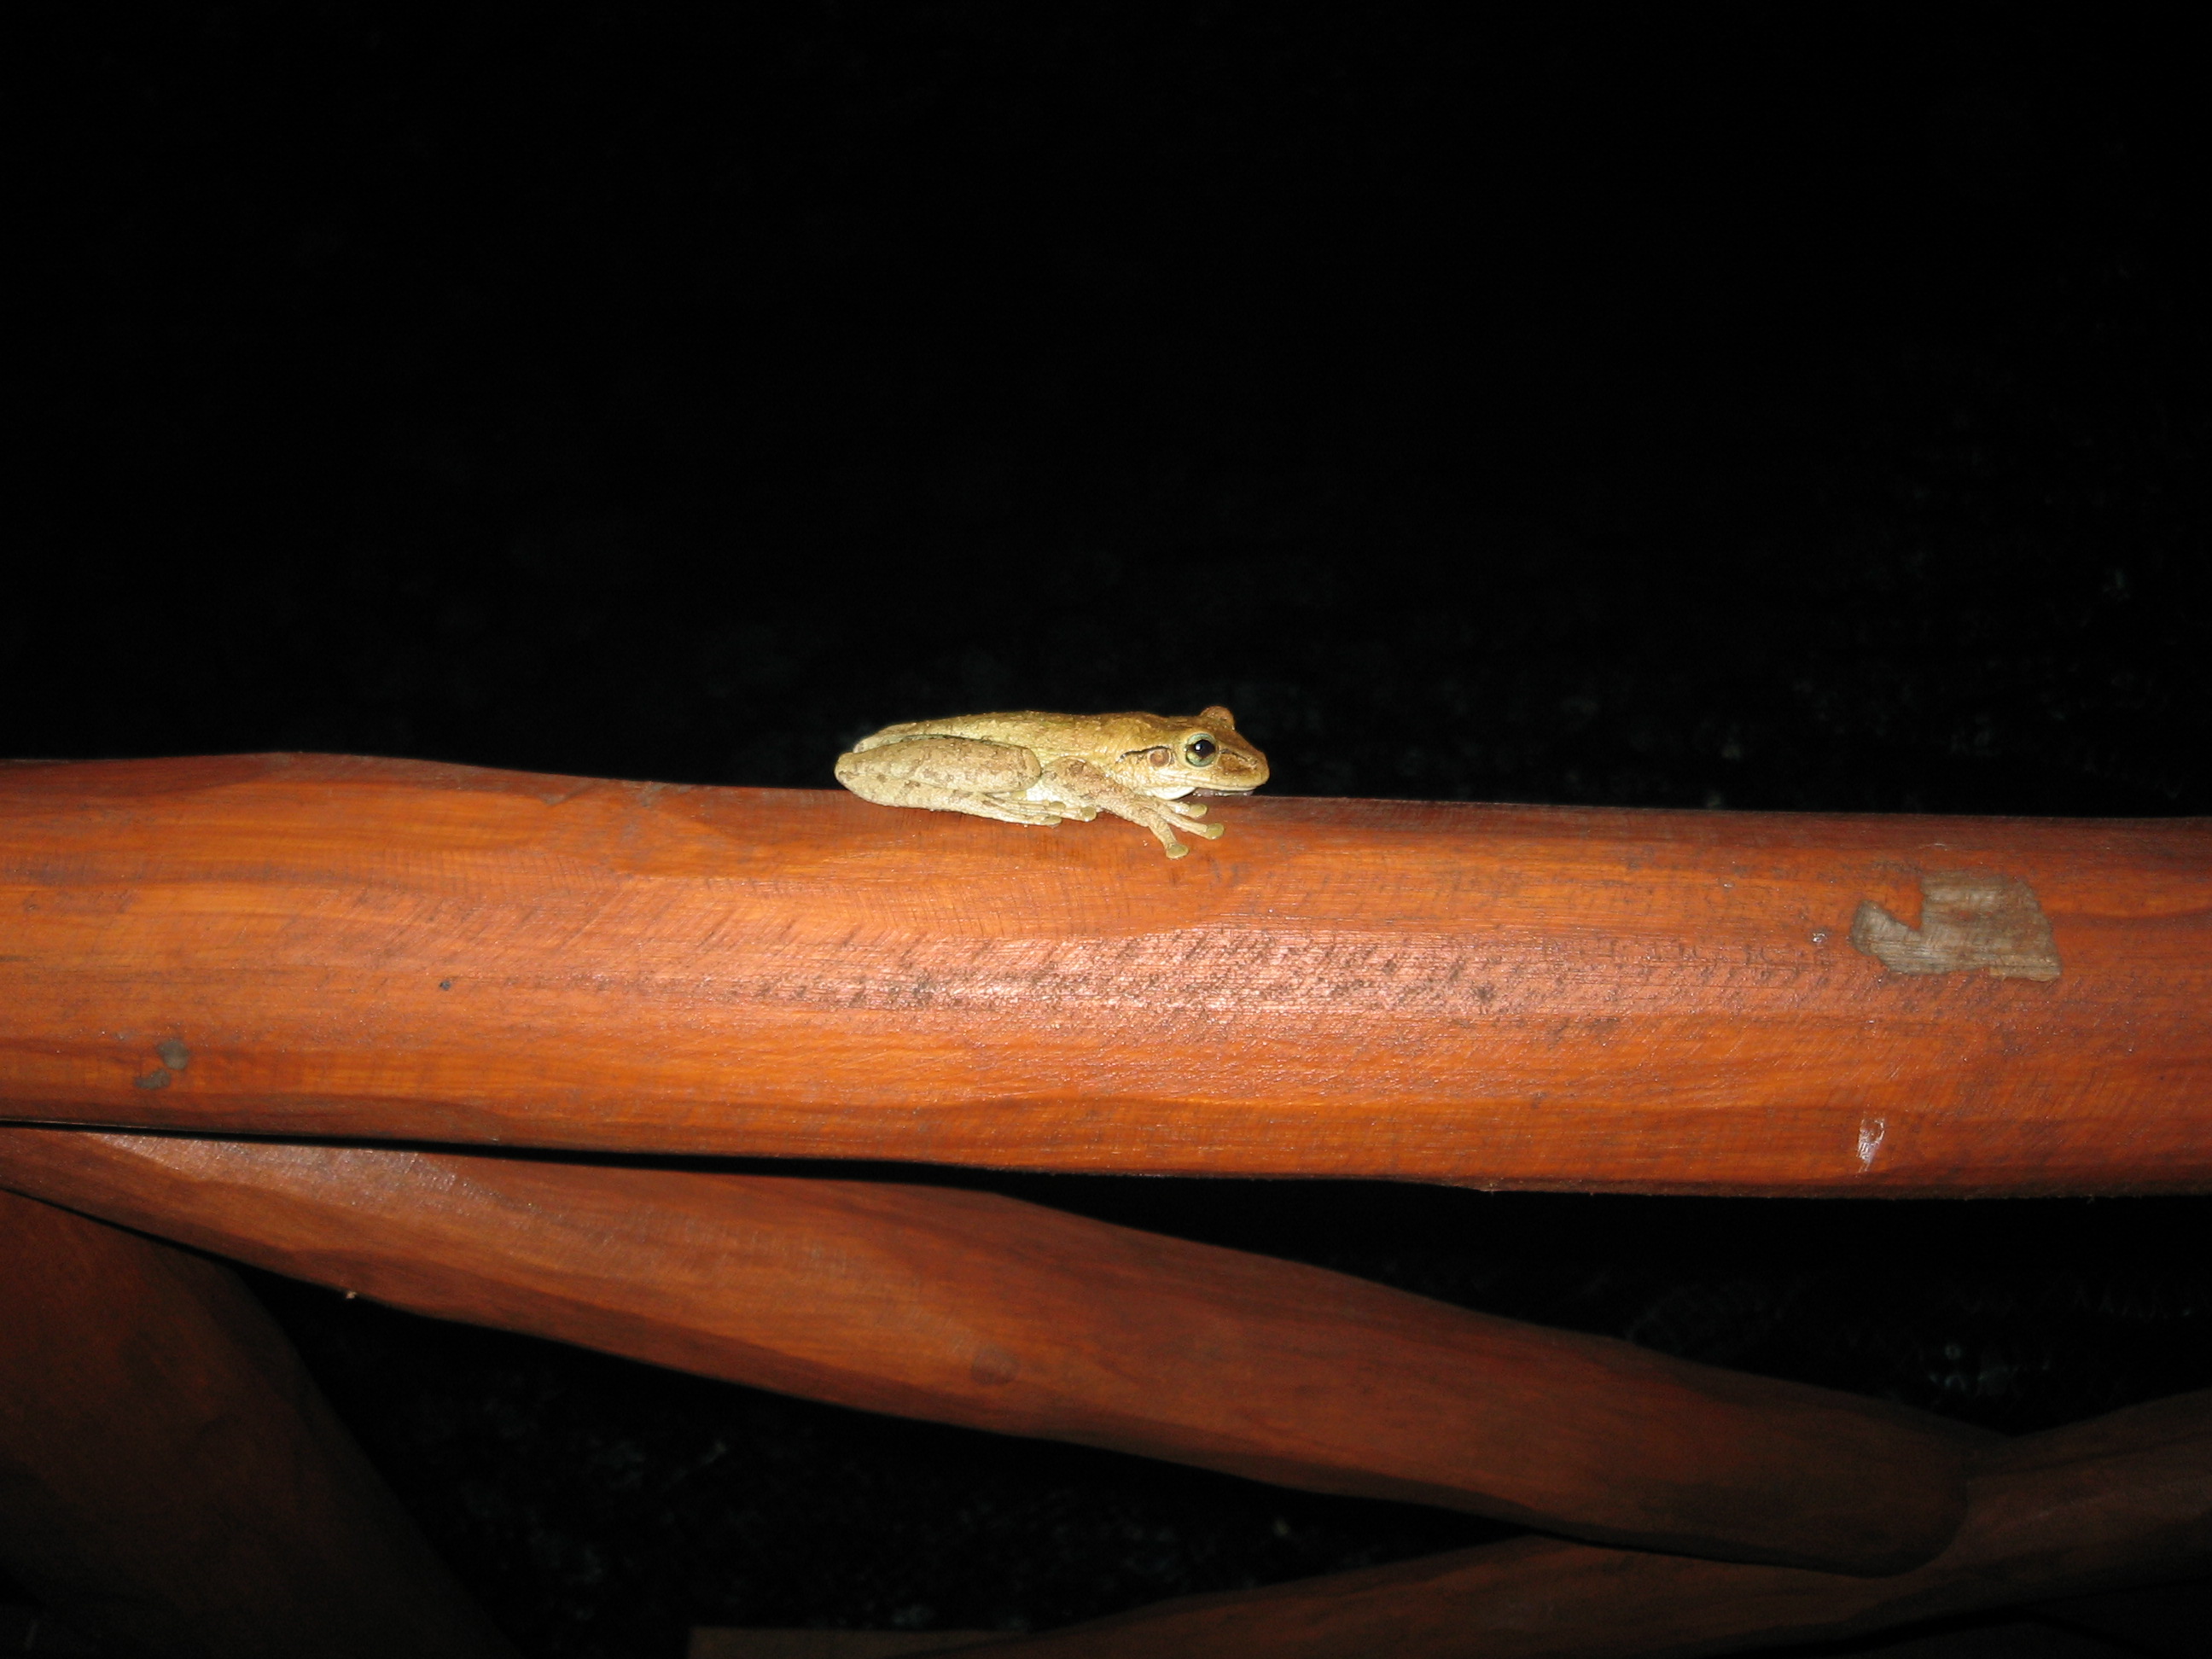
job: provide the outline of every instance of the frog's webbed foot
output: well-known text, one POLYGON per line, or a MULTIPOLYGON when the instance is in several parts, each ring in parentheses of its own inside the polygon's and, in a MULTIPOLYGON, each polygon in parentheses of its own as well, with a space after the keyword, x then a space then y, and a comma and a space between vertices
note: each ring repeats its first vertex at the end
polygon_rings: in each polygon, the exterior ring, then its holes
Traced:
POLYGON ((1189 818, 1200 818, 1206 815, 1208 809, 1204 804, 1183 799, 1164 799, 1160 804, 1170 811, 1189 818))

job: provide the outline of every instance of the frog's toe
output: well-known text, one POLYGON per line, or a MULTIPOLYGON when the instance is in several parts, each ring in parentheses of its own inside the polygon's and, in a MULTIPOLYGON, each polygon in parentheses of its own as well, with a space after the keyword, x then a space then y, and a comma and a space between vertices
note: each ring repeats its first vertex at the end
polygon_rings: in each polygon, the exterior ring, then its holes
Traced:
POLYGON ((1154 836, 1170 858, 1180 858, 1186 855, 1188 849, 1177 838, 1175 832, 1176 826, 1166 822, 1153 820, 1143 822, 1143 825, 1154 836))
POLYGON ((1201 836, 1210 840, 1220 838, 1224 832, 1224 826, 1217 823, 1192 823, 1180 826, 1185 832, 1201 836))

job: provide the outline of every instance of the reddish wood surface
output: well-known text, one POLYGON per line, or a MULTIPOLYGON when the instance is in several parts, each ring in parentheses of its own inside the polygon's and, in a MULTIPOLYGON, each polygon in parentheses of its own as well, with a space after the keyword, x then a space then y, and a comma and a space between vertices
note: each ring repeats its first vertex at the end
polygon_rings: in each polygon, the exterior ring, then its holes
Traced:
POLYGON ((530 1332, 750 1384, 904 1415, 1114 1448, 1305 1488, 1437 1504, 1582 1536, 1720 1556, 1879 1573, 1923 1562, 1948 1541, 1963 1511, 1966 1431, 1881 1402, 1686 1363, 1615 1341, 1484 1316, 1323 1270, 1106 1224, 991 1194, 896 1185, 623 1169, 500 1158, 121 1135, 0 1126, 0 1184, 270 1268, 438 1316, 530 1332))
POLYGON ((1847 1637, 1925 1619, 2200 1571, 2212 1548, 2212 1395, 2197 1393, 2014 1442, 1986 1454, 1974 1479, 1969 1515, 1954 1543, 1937 1559, 1908 1575, 1868 1578, 1626 1552, 1534 1538, 1247 1593, 1191 1598, 1031 1638, 971 1650, 1008 1659, 1667 1659, 1847 1637))
POLYGON ((20 1196, 0 1194, 0 1567, 73 1624, 100 1633, 119 1651, 201 1659, 332 1656, 337 1659, 488 1659, 513 1651, 465 1601, 308 1381, 281 1333, 227 1271, 183 1252, 20 1196))
POLYGON ((1692 813, 1286 799, 1220 802, 1228 836, 1176 863, 1118 823, 1033 829, 871 805, 842 793, 678 788, 340 757, 281 756, 0 768, 0 1110, 24 1118, 156 1127, 678 1152, 898 1158, 1034 1167, 1419 1177, 1488 1185, 1751 1193, 2113 1192, 2212 1188, 2212 827, 2203 821, 2039 821, 1692 813), (1919 970, 1942 960, 2033 962, 2048 950, 2056 979, 1919 970))

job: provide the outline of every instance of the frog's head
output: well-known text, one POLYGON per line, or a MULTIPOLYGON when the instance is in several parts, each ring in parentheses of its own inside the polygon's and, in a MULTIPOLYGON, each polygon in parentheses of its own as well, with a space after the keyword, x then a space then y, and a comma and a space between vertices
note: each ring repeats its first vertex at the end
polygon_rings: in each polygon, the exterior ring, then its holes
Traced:
POLYGON ((1123 754, 1116 769, 1124 783, 1155 797, 1177 797, 1198 791, 1243 793, 1255 789, 1267 781, 1270 769, 1263 754, 1237 732, 1230 709, 1211 706, 1189 720, 1163 720, 1162 726, 1177 728, 1168 740, 1123 754))

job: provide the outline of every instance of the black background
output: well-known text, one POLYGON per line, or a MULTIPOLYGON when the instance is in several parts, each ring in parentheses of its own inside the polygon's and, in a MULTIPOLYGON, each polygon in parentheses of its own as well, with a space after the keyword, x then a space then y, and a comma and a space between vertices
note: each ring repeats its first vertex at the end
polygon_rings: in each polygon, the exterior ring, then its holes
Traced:
MULTIPOLYGON (((2208 395, 2201 58, 2164 24, 2119 9, 1974 5, 1480 7, 918 3, 393 13, 354 4, 18 8, 11 28, 46 96, 15 159, 32 192, 13 240, 21 424, 0 637, 0 753, 70 757, 306 748, 681 781, 823 787, 839 747, 884 721, 991 708, 1234 709, 1287 793, 1823 810, 2149 815, 2208 812, 2208 395)), ((830 1410, 396 1315, 258 1279, 383 1466, 475 1589, 535 1653, 673 1656, 688 1622, 1036 1626, 1493 1536, 1483 1524, 830 1410)), ((1333 1264, 1470 1304, 2030 1430, 2212 1381, 2203 1200, 1843 1206, 1494 1196, 1358 1186, 975 1178, 1049 1203, 1333 1264)))

